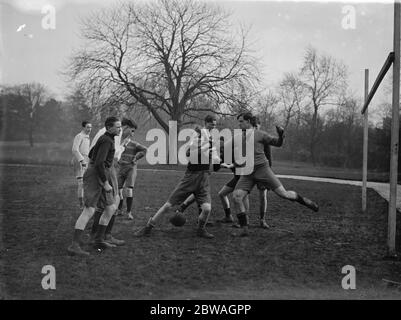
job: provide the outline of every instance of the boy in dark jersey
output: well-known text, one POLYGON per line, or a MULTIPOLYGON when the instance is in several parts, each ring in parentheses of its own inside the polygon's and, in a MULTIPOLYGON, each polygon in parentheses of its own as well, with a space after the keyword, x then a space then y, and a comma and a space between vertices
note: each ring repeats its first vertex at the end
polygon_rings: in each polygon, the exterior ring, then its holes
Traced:
MULTIPOLYGON (((150 218, 145 227, 135 232, 135 236, 149 236, 153 228, 163 215, 168 212, 171 207, 180 204, 189 196, 193 194, 201 210, 198 220, 197 236, 209 239, 215 237, 205 229, 211 210, 211 202, 209 178, 211 171, 218 168, 213 163, 220 160, 213 145, 210 134, 208 134, 208 130, 202 130, 201 134, 197 133, 192 137, 191 142, 187 151, 187 155, 190 160, 187 165, 187 169, 184 176, 180 181, 165 204, 159 209, 155 215, 150 218), (208 158, 207 164, 201 161, 202 156, 208 158), (198 159, 191 160, 194 154, 198 156, 198 159)), ((206 116, 205 122, 212 122, 215 126, 216 120, 211 116, 206 116)))

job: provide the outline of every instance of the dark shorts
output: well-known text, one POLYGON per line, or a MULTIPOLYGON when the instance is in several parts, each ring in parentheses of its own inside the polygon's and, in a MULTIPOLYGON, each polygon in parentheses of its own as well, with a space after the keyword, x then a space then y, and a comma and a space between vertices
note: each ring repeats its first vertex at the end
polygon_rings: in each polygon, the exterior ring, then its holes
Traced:
MULTIPOLYGON (((231 189, 235 189, 236 186, 241 176, 239 175, 234 175, 234 176, 229 182, 225 184, 225 186, 231 189)), ((257 185, 257 189, 261 191, 268 190, 269 192, 270 188, 263 184, 259 182, 257 182, 256 185, 257 185)))
POLYGON ((257 188, 259 191, 263 191, 265 190, 270 191, 271 189, 262 183, 258 182, 256 184, 257 188))
POLYGON ((84 199, 84 203, 86 207, 90 207, 94 208, 98 207, 103 208, 112 205, 116 203, 116 196, 118 195, 117 182, 116 172, 114 167, 106 169, 106 177, 113 189, 112 191, 106 192, 103 187, 97 171, 94 166, 90 165, 85 172, 83 177, 84 199))
POLYGON ((231 189, 235 189, 236 186, 241 176, 239 175, 234 175, 234 176, 228 183, 227 182, 225 186, 231 188, 231 189))
POLYGON ((257 185, 259 190, 263 190, 263 188, 269 189, 273 191, 282 185, 278 178, 275 175, 271 169, 268 164, 264 164, 255 168, 252 174, 248 175, 241 176, 236 186, 235 190, 242 190, 250 192, 255 185, 257 185))
POLYGON ((210 187, 209 180, 210 175, 208 171, 192 171, 186 170, 185 174, 169 197, 168 202, 174 206, 182 203, 186 198, 192 194, 194 194, 197 204, 201 205, 205 203, 211 203, 210 187))
POLYGON ((135 184, 137 173, 137 166, 135 165, 127 165, 121 164, 123 165, 119 165, 118 174, 118 188, 121 189, 125 186, 125 187, 132 188, 136 185, 135 184))

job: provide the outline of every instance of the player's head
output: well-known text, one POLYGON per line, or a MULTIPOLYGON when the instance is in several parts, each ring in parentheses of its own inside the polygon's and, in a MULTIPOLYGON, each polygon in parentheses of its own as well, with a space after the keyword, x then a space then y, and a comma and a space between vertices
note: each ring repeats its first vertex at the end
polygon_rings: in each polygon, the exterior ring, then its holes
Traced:
POLYGON ((90 134, 90 133, 92 129, 92 124, 88 121, 83 121, 82 123, 82 127, 85 134, 90 134))
POLYGON ((205 128, 208 130, 212 130, 212 129, 216 128, 217 121, 215 116, 213 115, 207 115, 204 120, 205 124, 205 128))
POLYGON ((123 132, 123 138, 130 136, 133 136, 137 128, 137 124, 132 120, 127 118, 123 118, 121 123, 123 132))
POLYGON ((248 112, 244 113, 242 113, 237 116, 237 118, 239 125, 240 129, 244 130, 253 128, 252 121, 253 117, 252 113, 248 112))
POLYGON ((254 116, 251 121, 252 126, 256 129, 260 129, 260 125, 261 126, 259 117, 255 116, 254 116))
POLYGON ((122 125, 120 120, 117 118, 113 116, 112 117, 108 117, 105 122, 105 127, 107 132, 108 132, 114 136, 118 135, 121 133, 121 129, 122 125))

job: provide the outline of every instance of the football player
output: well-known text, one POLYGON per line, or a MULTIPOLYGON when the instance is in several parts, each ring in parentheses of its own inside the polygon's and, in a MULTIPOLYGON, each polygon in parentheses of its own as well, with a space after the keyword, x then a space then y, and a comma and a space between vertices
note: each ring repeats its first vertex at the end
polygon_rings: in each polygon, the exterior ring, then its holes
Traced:
MULTIPOLYGON (((121 129, 119 135, 114 136, 115 151, 113 161, 111 168, 112 175, 111 176, 113 180, 114 185, 118 187, 118 181, 117 176, 119 169, 118 162, 125 147, 121 143, 122 137, 128 136, 131 132, 131 130, 135 128, 136 124, 130 119, 124 118, 121 123, 121 129)), ((112 231, 114 224, 117 211, 115 210, 107 226, 105 233, 105 238, 104 244, 111 248, 112 247, 125 245, 125 241, 120 239, 115 238, 112 234, 112 231)), ((91 242, 94 242, 97 231, 101 215, 102 215, 104 208, 103 206, 98 206, 94 215, 94 218, 91 230, 91 242)), ((102 128, 97 134, 93 140, 92 145, 96 143, 98 137, 102 136, 106 130, 106 128, 102 128)), ((116 204, 116 210, 120 201, 118 192, 115 198, 116 204)))
POLYGON ((254 129, 252 123, 253 115, 250 113, 242 113, 237 118, 241 130, 247 130, 247 134, 242 136, 243 143, 249 143, 253 137, 254 149, 252 155, 246 155, 247 157, 252 156, 254 165, 252 173, 248 175, 241 175, 235 188, 234 193, 234 200, 237 210, 237 217, 242 230, 238 235, 241 236, 248 236, 248 213, 243 204, 243 200, 256 184, 262 185, 268 188, 284 199, 297 202, 316 212, 320 209, 316 203, 294 191, 287 191, 272 171, 268 163, 265 153, 265 147, 268 145, 277 145, 280 138, 275 138, 263 131, 254 129))
POLYGON ((127 209, 126 214, 128 219, 132 220, 133 216, 131 211, 133 202, 133 193, 136 179, 137 175, 137 162, 146 155, 147 148, 134 140, 134 134, 138 126, 134 123, 134 127, 130 128, 130 133, 127 138, 125 138, 122 144, 124 149, 118 162, 119 166, 118 175, 118 183, 120 198, 119 210, 122 210, 123 202, 123 189, 125 186, 126 205, 127 209))
POLYGON ((73 142, 72 151, 73 158, 72 159, 72 163, 77 181, 78 185, 78 189, 77 191, 79 204, 82 209, 83 205, 83 175, 87 167, 89 160, 88 156, 89 152, 90 142, 90 133, 92 129, 92 124, 87 121, 82 121, 82 128, 81 132, 77 134, 74 138, 73 142))
MULTIPOLYGON (((218 165, 213 165, 213 163, 220 163, 220 159, 215 148, 208 130, 201 130, 200 134, 198 132, 192 137, 187 150, 187 156, 189 160, 185 174, 169 197, 167 201, 148 221, 146 225, 135 233, 137 237, 150 235, 153 228, 160 220, 163 215, 168 212, 170 208, 181 203, 189 196, 193 194, 199 207, 201 208, 201 212, 198 218, 197 236, 209 239, 215 237, 205 229, 211 210, 211 202, 209 177, 213 169, 218 169, 218 165), (206 157, 207 162, 201 160, 206 157)), ((206 124, 216 127, 216 119, 209 114, 205 119, 206 124)))

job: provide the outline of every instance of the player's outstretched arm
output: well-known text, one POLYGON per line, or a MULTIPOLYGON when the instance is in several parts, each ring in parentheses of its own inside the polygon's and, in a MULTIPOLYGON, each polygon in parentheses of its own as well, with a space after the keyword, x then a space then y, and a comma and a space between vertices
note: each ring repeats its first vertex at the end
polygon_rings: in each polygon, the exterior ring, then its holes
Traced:
POLYGON ((282 127, 278 126, 276 126, 276 130, 278 134, 278 137, 275 137, 268 135, 267 134, 264 140, 265 145, 269 145, 277 147, 281 147, 283 145, 284 137, 284 130, 282 127))

